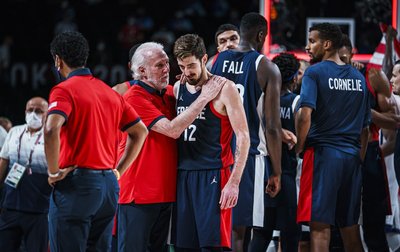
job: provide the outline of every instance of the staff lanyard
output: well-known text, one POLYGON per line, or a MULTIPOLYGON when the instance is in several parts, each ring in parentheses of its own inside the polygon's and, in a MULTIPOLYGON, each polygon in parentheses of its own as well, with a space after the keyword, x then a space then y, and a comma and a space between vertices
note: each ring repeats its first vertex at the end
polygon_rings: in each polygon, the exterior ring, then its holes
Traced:
MULTIPOLYGON (((31 164, 32 160, 33 153, 36 145, 38 144, 39 140, 42 135, 42 132, 40 132, 35 142, 30 151, 30 152, 27 164, 26 166, 29 166, 31 164)), ((20 136, 19 139, 19 143, 17 151, 18 158, 17 163, 19 163, 20 159, 20 154, 22 138, 24 134, 26 131, 26 129, 24 129, 24 130, 20 136)))

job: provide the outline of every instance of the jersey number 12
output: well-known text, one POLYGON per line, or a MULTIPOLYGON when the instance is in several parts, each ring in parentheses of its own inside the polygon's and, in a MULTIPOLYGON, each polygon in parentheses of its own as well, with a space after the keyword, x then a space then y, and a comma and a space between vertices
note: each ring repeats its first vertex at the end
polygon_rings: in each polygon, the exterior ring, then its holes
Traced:
POLYGON ((196 141, 196 138, 194 137, 193 136, 196 130, 196 125, 192 125, 194 124, 190 125, 189 127, 185 129, 184 134, 184 141, 196 141))

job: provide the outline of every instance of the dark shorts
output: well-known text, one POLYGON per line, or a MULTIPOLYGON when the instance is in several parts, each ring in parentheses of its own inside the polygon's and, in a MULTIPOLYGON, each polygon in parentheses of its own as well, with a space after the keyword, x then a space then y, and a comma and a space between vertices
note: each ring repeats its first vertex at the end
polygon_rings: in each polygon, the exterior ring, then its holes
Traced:
POLYGON ((300 182, 300 189, 297 216, 298 223, 306 223, 312 221, 333 225, 337 224, 340 228, 354 225, 358 223, 360 211, 361 191, 361 169, 359 157, 340 151, 336 148, 321 146, 309 148, 305 151, 300 182))
MULTIPOLYGON (((281 177, 281 189, 279 193, 272 199, 268 194, 265 194, 265 207, 280 207, 297 208, 297 197, 296 178, 296 174, 297 162, 290 165, 292 165, 290 173, 284 171, 283 166, 282 169, 283 171, 281 177)), ((267 158, 267 164, 268 173, 271 174, 272 170, 272 166, 269 158, 267 158)))
POLYGON ((189 248, 194 249, 208 247, 218 247, 231 248, 232 213, 232 209, 221 210, 219 203, 221 192, 228 180, 230 175, 230 169, 226 168, 219 170, 208 170, 194 171, 178 170, 177 187, 177 200, 173 208, 173 213, 171 239, 172 244, 180 248, 189 248))

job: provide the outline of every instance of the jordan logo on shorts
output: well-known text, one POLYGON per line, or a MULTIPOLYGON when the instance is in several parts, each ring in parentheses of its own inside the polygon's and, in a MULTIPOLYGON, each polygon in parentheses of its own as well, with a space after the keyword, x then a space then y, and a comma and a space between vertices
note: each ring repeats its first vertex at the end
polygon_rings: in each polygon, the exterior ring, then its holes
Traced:
POLYGON ((179 101, 183 101, 183 95, 181 95, 179 99, 179 101))
POLYGON ((217 183, 216 176, 214 176, 212 182, 209 184, 212 184, 217 183))

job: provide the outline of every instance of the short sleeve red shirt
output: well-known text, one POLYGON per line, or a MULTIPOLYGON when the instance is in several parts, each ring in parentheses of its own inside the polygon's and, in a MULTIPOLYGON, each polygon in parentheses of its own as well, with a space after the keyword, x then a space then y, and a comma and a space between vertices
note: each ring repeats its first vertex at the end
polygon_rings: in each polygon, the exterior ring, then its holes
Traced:
MULTIPOLYGON (((140 204, 144 204, 170 202, 174 202, 176 198, 177 155, 177 149, 176 140, 154 131, 151 129, 156 122, 163 118, 171 120, 176 116, 175 104, 176 102, 173 93, 173 86, 168 86, 161 93, 141 81, 135 81, 135 84, 125 93, 124 98, 136 111, 148 129, 149 133, 145 142, 139 155, 130 168, 124 173, 119 181, 120 187, 120 193, 119 204, 127 204, 133 202, 140 204)), ((121 145, 125 145, 124 140, 121 145)), ((123 150, 123 147, 119 149, 123 150)))
POLYGON ((96 169, 109 169, 114 167, 117 157, 118 130, 124 130, 137 123, 140 119, 134 109, 123 100, 124 99, 102 81, 93 77, 89 69, 84 68, 73 71, 66 80, 57 85, 51 90, 50 97, 49 114, 58 114, 63 116, 66 121, 61 129, 60 138, 60 152, 59 167, 63 168, 74 165, 87 168, 96 169))

